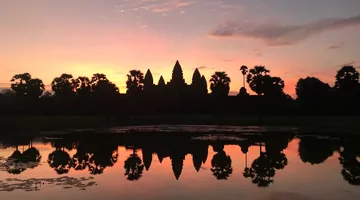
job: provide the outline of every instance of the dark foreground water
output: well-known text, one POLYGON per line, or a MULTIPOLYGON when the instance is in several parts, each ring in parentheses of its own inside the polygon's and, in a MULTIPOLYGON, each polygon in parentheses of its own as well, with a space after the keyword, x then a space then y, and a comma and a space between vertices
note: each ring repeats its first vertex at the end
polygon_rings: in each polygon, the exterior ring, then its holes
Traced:
POLYGON ((0 137, 0 199, 10 200, 15 199, 39 200, 46 199, 58 200, 77 199, 95 200, 120 199, 155 199, 159 200, 178 199, 205 199, 224 200, 229 199, 280 200, 337 199, 356 200, 360 199, 360 138, 340 135, 332 136, 315 136, 311 134, 300 133, 295 130, 270 130, 261 128, 212 127, 205 129, 201 127, 168 127, 164 126, 130 129, 113 129, 105 131, 78 131, 74 134, 46 133, 47 136, 28 137, 0 137))

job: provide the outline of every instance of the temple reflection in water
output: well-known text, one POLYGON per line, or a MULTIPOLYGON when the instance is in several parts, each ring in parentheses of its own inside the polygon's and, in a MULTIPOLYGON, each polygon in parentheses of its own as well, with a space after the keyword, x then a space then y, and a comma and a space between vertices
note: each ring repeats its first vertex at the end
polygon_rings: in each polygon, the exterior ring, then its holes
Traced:
POLYGON ((358 138, 299 136, 288 133, 238 135, 234 136, 226 135, 216 136, 209 134, 172 133, 171 134, 161 133, 113 134, 83 134, 76 135, 67 134, 57 138, 25 137, 11 138, 1 138, 2 149, 14 149, 10 156, 2 158, 0 169, 10 174, 20 175, 27 170, 36 168, 40 165, 46 165, 61 175, 71 174, 72 171, 87 171, 92 176, 106 173, 106 168, 112 168, 119 160, 119 148, 124 148, 131 153, 122 163, 125 179, 131 181, 141 181, 142 177, 151 170, 152 162, 157 159, 160 164, 166 158, 171 159, 171 167, 175 179, 179 180, 183 171, 185 157, 191 154, 193 167, 197 173, 208 160, 211 164, 210 172, 216 180, 228 180, 233 174, 234 170, 242 170, 243 177, 259 187, 267 187, 276 181, 276 174, 281 170, 285 170, 289 163, 287 156, 284 151, 293 139, 298 140, 298 155, 302 162, 311 165, 320 165, 336 152, 341 169, 339 172, 350 185, 360 185, 360 147, 358 138), (225 147, 230 145, 239 147, 243 155, 238 155, 236 159, 244 159, 244 165, 241 169, 233 167, 233 158, 226 151, 225 147), (51 149, 47 156, 33 144, 51 144, 51 149), (248 148, 258 148, 258 153, 254 159, 248 160, 248 148), (45 163, 40 162, 42 157, 47 159, 45 163), (211 150, 212 155, 208 156, 211 150))

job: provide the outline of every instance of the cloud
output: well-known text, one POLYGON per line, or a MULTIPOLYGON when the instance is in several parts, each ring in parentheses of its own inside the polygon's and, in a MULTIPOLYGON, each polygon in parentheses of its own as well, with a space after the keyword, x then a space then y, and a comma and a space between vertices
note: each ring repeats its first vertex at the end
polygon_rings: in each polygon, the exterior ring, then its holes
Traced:
POLYGON ((343 47, 342 43, 341 45, 332 45, 327 48, 330 50, 332 50, 339 49, 343 47))
POLYGON ((340 67, 347 66, 352 66, 356 64, 358 62, 356 61, 350 61, 345 63, 341 65, 340 66, 340 67))
POLYGON ((263 53, 260 49, 252 49, 253 56, 254 55, 260 57, 264 54, 263 53))
POLYGON ((302 25, 293 25, 271 24, 265 24, 243 23, 232 21, 227 22, 219 25, 212 31, 211 30, 210 36, 218 37, 222 38, 233 37, 248 37, 263 40, 267 45, 272 46, 279 46, 292 45, 304 40, 315 35, 328 31, 338 29, 360 25, 360 15, 344 18, 333 18, 325 19, 302 25))
POLYGON ((166 13, 176 9, 183 8, 191 5, 197 2, 193 1, 181 0, 141 0, 139 4, 137 5, 141 8, 147 10, 149 10, 156 13, 166 13))
POLYGON ((339 69, 345 66, 354 66, 356 69, 356 66, 355 66, 358 62, 354 60, 350 60, 350 61, 342 63, 343 64, 338 64, 333 66, 334 68, 338 70, 339 69))
MULTIPOLYGON (((198 70, 201 70, 214 69, 209 67, 203 66, 197 67, 198 70)), ((195 69, 194 68, 194 70, 195 70, 195 69)))

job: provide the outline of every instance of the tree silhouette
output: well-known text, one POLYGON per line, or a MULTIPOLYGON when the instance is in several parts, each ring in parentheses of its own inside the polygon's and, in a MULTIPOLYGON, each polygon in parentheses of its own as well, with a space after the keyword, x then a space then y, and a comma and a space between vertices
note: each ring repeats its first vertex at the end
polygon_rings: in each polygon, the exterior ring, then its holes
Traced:
POLYGON ((57 173, 61 175, 61 174, 65 174, 68 173, 71 167, 72 166, 71 161, 69 154, 62 149, 61 148, 57 148, 56 150, 49 154, 48 159, 48 163, 51 168, 54 168, 57 173))
POLYGON ((266 87, 265 89, 264 77, 267 76, 270 71, 264 66, 255 66, 255 67, 249 70, 249 74, 247 76, 247 82, 248 82, 251 89, 252 90, 259 95, 261 95, 265 93, 266 87))
POLYGON ((29 73, 26 73, 22 74, 18 74, 14 76, 11 80, 11 86, 12 90, 16 93, 17 96, 22 97, 26 97, 34 99, 35 98, 36 99, 40 97, 45 89, 45 85, 43 83, 40 79, 33 79, 29 73))
POLYGON ((76 88, 76 93, 82 98, 89 98, 91 95, 91 82, 89 78, 87 77, 83 77, 81 76, 74 80, 76 88))
POLYGON ((214 72, 216 73, 212 75, 210 81, 210 88, 212 91, 212 95, 219 97, 225 97, 228 95, 230 88, 229 84, 230 84, 231 81, 227 74, 224 72, 214 72))
POLYGON ((328 84, 324 83, 317 78, 313 77, 307 77, 304 79, 300 78, 296 85, 296 94, 299 100, 307 104, 312 103, 322 103, 329 96, 331 88, 328 84))
POLYGON ((127 78, 128 78, 126 83, 127 87, 127 94, 130 95, 137 95, 141 93, 139 92, 142 92, 144 85, 144 80, 143 73, 139 70, 131 70, 127 76, 127 78))
POLYGON ((232 163, 230 156, 226 155, 225 150, 224 152, 223 147, 218 149, 217 150, 214 146, 214 151, 218 151, 217 152, 213 157, 211 161, 211 166, 212 164, 211 171, 213 174, 217 179, 218 180, 227 180, 230 175, 232 174, 233 170, 231 165, 232 163))
POLYGON ((245 166, 243 174, 244 177, 246 178, 250 177, 251 173, 250 172, 250 168, 248 166, 247 161, 247 157, 248 149, 251 145, 249 141, 247 140, 243 142, 240 145, 241 150, 244 155, 245 153, 245 166))
POLYGON ((334 87, 338 89, 345 90, 356 90, 358 86, 359 80, 359 72, 352 66, 344 66, 337 72, 335 85, 334 87))
POLYGON ((98 174, 102 174, 105 168, 107 167, 111 167, 116 163, 118 158, 117 145, 106 144, 108 146, 104 147, 97 145, 95 147, 91 152, 88 152, 92 155, 89 158, 88 164, 90 173, 94 175, 98 174))
POLYGON ((135 152, 135 149, 133 152, 125 162, 124 164, 125 172, 125 176, 127 176, 127 180, 131 181, 135 181, 140 179, 142 176, 144 165, 142 162, 142 161, 135 152))
POLYGON ((244 65, 240 67, 240 70, 243 76, 243 87, 245 90, 245 77, 248 72, 248 67, 244 65))
POLYGON ((98 74, 94 74, 91 80, 91 88, 94 96, 98 98, 112 98, 118 96, 119 92, 119 90, 116 86, 116 85, 111 82, 107 79, 106 75, 96 73, 98 74))
POLYGON ((76 170, 84 170, 88 167, 89 163, 89 159, 91 155, 88 151, 89 150, 83 147, 85 145, 78 145, 77 149, 76 154, 73 155, 71 163, 73 168, 76 170))
POLYGON ((309 163, 313 165, 322 163, 328 158, 333 155, 335 148, 331 140, 325 139, 321 139, 314 137, 308 136, 304 136, 306 137, 301 137, 301 139, 299 145, 299 153, 301 160, 305 163, 309 163))
POLYGON ((57 97, 64 97, 66 98, 71 97, 75 94, 76 90, 76 81, 74 80, 72 75, 68 74, 63 74, 59 77, 54 78, 54 79, 51 84, 52 88, 52 89, 57 97))
POLYGON ((261 152, 259 157, 258 158, 254 160, 248 173, 249 175, 246 177, 251 177, 253 183, 257 185, 259 187, 266 187, 270 185, 270 184, 274 182, 273 178, 275 175, 275 170, 271 163, 270 159, 268 157, 265 153, 261 152))
POLYGON ((357 159, 360 155, 360 149, 357 142, 349 141, 347 141, 343 146, 343 148, 340 153, 340 157, 339 159, 342 166, 342 168, 341 173, 343 177, 349 184, 354 185, 360 185, 360 161, 357 159))
POLYGON ((26 170, 26 168, 23 164, 22 159, 23 161, 23 156, 21 152, 18 149, 16 145, 16 150, 9 156, 7 161, 5 164, 7 172, 11 174, 19 174, 26 170))
POLYGON ((286 156, 282 151, 287 148, 289 142, 289 138, 285 134, 284 136, 280 135, 282 136, 274 136, 265 140, 265 144, 266 154, 270 161, 271 166, 277 170, 284 169, 286 165, 287 167, 288 161, 286 156))
POLYGON ((34 167, 38 166, 39 162, 40 164, 41 157, 40 152, 35 147, 31 147, 29 148, 23 152, 22 156, 24 161, 25 162, 29 163, 30 162, 33 164, 29 167, 31 168, 35 168, 34 167))
POLYGON ((272 77, 268 75, 267 75, 265 76, 264 77, 264 84, 265 88, 264 95, 271 96, 276 96, 278 97, 283 95, 283 89, 285 85, 283 80, 279 77, 272 77))
POLYGON ((152 73, 151 73, 150 69, 148 69, 145 75, 144 81, 144 85, 143 87, 144 91, 148 92, 149 93, 153 92, 154 85, 152 73))
POLYGON ((285 84, 283 80, 279 77, 273 77, 269 75, 270 71, 263 66, 255 66, 254 68, 250 69, 249 73, 247 76, 247 82, 249 83, 250 87, 253 91, 259 95, 264 95, 268 96, 277 97, 284 96, 283 87, 284 89, 285 84))

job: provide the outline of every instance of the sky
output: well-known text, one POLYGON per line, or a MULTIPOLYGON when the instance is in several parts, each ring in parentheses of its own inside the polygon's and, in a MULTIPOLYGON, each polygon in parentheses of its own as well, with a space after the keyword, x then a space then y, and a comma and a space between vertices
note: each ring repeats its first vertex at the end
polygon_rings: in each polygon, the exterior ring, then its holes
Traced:
POLYGON ((130 69, 139 69, 145 73, 147 69, 151 69, 156 84, 161 74, 166 81, 170 81, 173 65, 179 59, 187 83, 191 83, 192 73, 196 67, 209 80, 214 71, 225 71, 231 79, 230 94, 237 94, 242 84, 242 76, 239 69, 242 64, 251 67, 258 65, 264 65, 271 71, 271 75, 281 77, 285 82, 285 92, 294 96, 296 83, 299 78, 314 76, 333 86, 337 69, 344 65, 360 66, 360 0, 205 0, 42 0, 0 0, 0 87, 8 87, 13 74, 28 72, 34 77, 42 79, 49 86, 53 78, 67 72, 75 76, 90 76, 95 73, 105 73, 112 82, 116 83, 122 93, 126 92, 126 75, 130 69))

